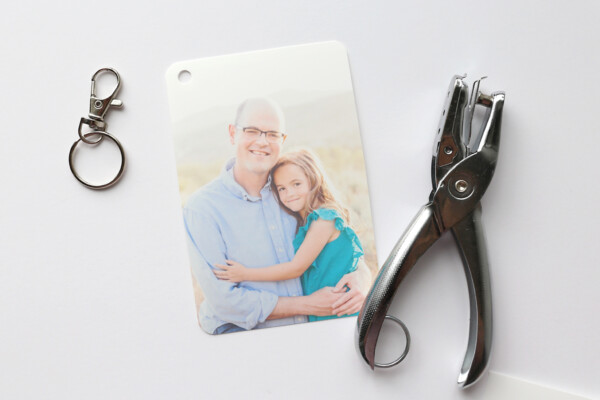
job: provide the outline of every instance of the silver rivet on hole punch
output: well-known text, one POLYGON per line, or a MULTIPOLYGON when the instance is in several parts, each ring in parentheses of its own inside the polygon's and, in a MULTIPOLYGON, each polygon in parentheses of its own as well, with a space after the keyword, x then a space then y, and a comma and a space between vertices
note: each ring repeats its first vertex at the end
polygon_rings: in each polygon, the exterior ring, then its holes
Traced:
POLYGON ((456 180, 455 186, 456 190, 460 193, 464 193, 468 188, 468 184, 466 181, 462 180, 458 180, 457 182, 456 180))
POLYGON ((111 68, 101 68, 92 76, 91 83, 91 92, 88 118, 81 117, 78 130, 79 139, 72 144, 69 154, 69 165, 72 173, 77 180, 87 187, 93 189, 104 189, 113 185, 120 179, 124 172, 126 159, 124 150, 120 142, 112 135, 106 131, 107 127, 104 117, 110 107, 122 108, 123 102, 115 98, 120 88, 121 82, 120 76, 117 71, 111 68), (120 152, 121 158, 121 162, 119 170, 115 177, 107 183, 95 185, 84 180, 76 171, 73 161, 75 151, 79 143, 83 142, 90 145, 97 145, 105 138, 112 140, 117 146, 120 152), (111 73, 116 77, 117 83, 111 95, 103 99, 96 97, 96 78, 103 73, 111 73), (82 125, 86 125, 92 130, 87 133, 82 133, 82 125))

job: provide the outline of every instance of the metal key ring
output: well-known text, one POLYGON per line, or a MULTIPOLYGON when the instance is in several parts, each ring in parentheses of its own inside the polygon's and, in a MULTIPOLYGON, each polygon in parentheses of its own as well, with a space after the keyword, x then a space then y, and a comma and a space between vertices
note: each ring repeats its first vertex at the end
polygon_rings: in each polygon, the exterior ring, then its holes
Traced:
POLYGON ((126 159, 124 150, 120 142, 113 136, 107 132, 103 131, 91 131, 93 132, 86 133, 84 137, 95 135, 99 135, 103 138, 106 137, 113 141, 117 146, 120 152, 121 156, 121 165, 119 170, 116 176, 110 181, 108 183, 97 185, 92 184, 86 181, 81 177, 80 177, 75 168, 73 162, 73 157, 75 150, 77 146, 82 140, 81 138, 74 142, 70 150, 69 157, 69 166, 74 177, 80 182, 87 187, 91 189, 104 189, 109 187, 115 184, 121 177, 124 171, 126 159))
POLYGON ((406 343, 405 348, 402 354, 395 360, 389 363, 382 364, 374 363, 374 366, 380 368, 389 368, 394 366, 398 364, 404 360, 407 355, 410 348, 411 339, 409 331, 405 325, 402 321, 395 317, 390 315, 386 315, 384 319, 389 319, 395 322, 403 329, 406 339, 406 343))

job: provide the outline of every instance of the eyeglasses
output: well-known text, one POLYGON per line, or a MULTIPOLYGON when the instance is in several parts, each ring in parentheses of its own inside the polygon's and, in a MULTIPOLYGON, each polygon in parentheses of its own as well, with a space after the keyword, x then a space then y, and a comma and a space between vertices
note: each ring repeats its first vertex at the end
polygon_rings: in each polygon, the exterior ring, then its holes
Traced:
POLYGON ((236 127, 242 129, 246 139, 251 140, 255 140, 259 138, 263 133, 267 141, 271 143, 282 143, 286 140, 287 135, 281 132, 275 131, 263 131, 255 127, 242 127, 236 124, 236 127))

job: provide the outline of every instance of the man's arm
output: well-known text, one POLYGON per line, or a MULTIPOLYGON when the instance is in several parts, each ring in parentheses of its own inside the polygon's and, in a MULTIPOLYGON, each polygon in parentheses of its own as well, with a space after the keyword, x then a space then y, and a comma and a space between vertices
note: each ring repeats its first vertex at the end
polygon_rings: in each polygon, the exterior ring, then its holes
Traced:
POLYGON ((323 316, 336 315, 340 316, 355 313, 359 311, 363 304, 371 285, 371 273, 361 257, 356 271, 344 275, 335 288, 327 287, 321 289, 307 296, 295 297, 279 297, 277 304, 272 312, 267 319, 272 319, 283 318, 296 315, 312 315, 323 316), (345 291, 345 286, 348 286, 349 291, 345 291))
POLYGON ((275 319, 288 317, 298 315, 305 315, 328 316, 333 315, 333 304, 344 296, 346 293, 334 292, 333 288, 329 287, 325 287, 307 296, 291 297, 279 297, 275 307, 267 319, 275 319))
POLYGON ((210 215, 203 215, 200 211, 184 208, 184 218, 187 235, 190 258, 193 275, 200 286, 211 310, 221 320, 232 323, 245 329, 253 329, 259 322, 264 322, 274 309, 278 301, 278 296, 266 291, 250 290, 226 281, 221 281, 216 278, 213 272, 215 262, 223 263, 226 258, 226 247, 217 223, 210 215))

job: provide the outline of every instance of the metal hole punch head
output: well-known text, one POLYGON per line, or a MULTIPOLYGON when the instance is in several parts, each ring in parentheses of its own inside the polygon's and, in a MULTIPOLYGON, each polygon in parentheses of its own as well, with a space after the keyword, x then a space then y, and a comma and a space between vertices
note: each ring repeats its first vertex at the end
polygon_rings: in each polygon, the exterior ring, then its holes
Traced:
POLYGON ((357 320, 357 346, 362 357, 373 369, 376 365, 374 358, 378 337, 394 296, 406 276, 422 255, 447 231, 451 231, 460 252, 466 277, 470 303, 470 318, 468 346, 458 380, 459 387, 467 387, 475 383, 485 370, 490 354, 492 338, 492 316, 490 283, 487 252, 481 220, 481 208, 480 201, 492 179, 498 156, 502 113, 505 96, 502 91, 486 95, 479 92, 479 81, 476 81, 470 97, 468 87, 464 81, 465 76, 454 76, 451 81, 433 149, 431 176, 433 189, 428 202, 417 214, 395 246, 382 267, 364 303, 357 320), (481 128, 475 137, 470 130, 475 106, 485 107, 486 114, 481 128))
POLYGON ((111 68, 102 68, 95 72, 91 79, 91 89, 88 118, 82 117, 80 120, 78 130, 79 139, 75 141, 71 147, 69 154, 69 166, 72 173, 77 180, 90 189, 104 189, 114 185, 122 177, 125 167, 126 159, 124 150, 122 145, 114 136, 107 132, 107 123, 103 120, 107 112, 111 107, 121 108, 123 104, 121 100, 115 99, 121 85, 121 79, 119 73, 115 70, 111 68), (117 146, 120 152, 121 158, 121 162, 119 170, 116 175, 109 182, 98 184, 93 184, 83 179, 78 173, 74 165, 74 156, 76 149, 80 142, 90 145, 97 145, 106 138, 112 140, 117 146), (116 85, 109 96, 105 98, 99 98, 96 94, 96 78, 103 73, 108 73, 113 74, 116 78, 116 85), (82 129, 84 125, 91 129, 91 132, 84 133, 82 129))

